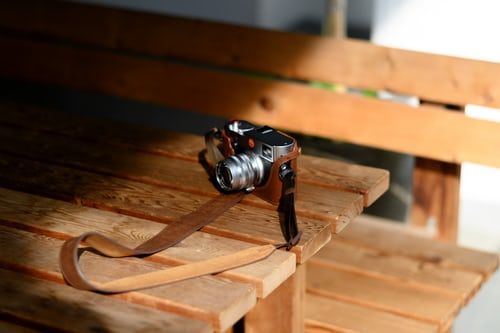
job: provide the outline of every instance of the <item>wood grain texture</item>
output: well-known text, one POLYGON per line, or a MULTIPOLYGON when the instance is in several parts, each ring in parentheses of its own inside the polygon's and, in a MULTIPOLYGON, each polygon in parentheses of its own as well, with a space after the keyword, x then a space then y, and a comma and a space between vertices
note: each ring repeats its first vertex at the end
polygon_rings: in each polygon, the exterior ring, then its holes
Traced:
POLYGON ((321 265, 312 264, 307 266, 307 292, 372 308, 438 325, 442 326, 455 316, 463 305, 460 295, 438 290, 431 290, 408 285, 403 282, 391 281, 373 276, 369 276, 359 273, 328 267, 321 265))
POLYGON ((0 75, 21 80, 59 85, 183 109, 231 118, 241 118, 260 124, 265 124, 286 130, 346 141, 357 144, 386 149, 454 163, 471 162, 500 167, 500 155, 496 153, 500 143, 500 124, 482 120, 472 119, 457 113, 430 106, 412 107, 395 103, 356 96, 338 94, 295 83, 265 80, 232 73, 226 73, 150 59, 143 59, 93 50, 54 45, 12 38, 0 37, 0 47, 5 51, 0 54, 0 75), (304 110, 315 109, 315 117, 304 117, 304 110), (239 86, 237 91, 227 90, 228 86, 239 86), (38 57, 31 57, 35 51, 38 57))
MULTIPOLYGON (((255 289, 251 285, 233 282, 221 278, 210 276, 205 276, 137 292, 132 292, 117 294, 116 297, 129 302, 203 321, 210 323, 217 331, 229 328, 255 305, 255 289), (221 298, 222 293, 225 297, 221 298)), ((30 272, 33 276, 45 277, 49 280, 63 282, 63 278, 59 266, 59 252, 63 241, 41 235, 6 227, 0 225, 0 243, 5 250, 0 254, 0 266, 16 268, 23 272, 30 272)), ((132 258, 109 259, 85 250, 80 258, 81 267, 90 280, 100 283, 104 283, 124 277, 161 270, 170 267, 163 264, 132 258)))
POLYGON ((354 222, 340 234, 333 237, 332 241, 339 239, 354 245, 371 249, 385 253, 390 253, 401 256, 413 258, 422 262, 432 263, 444 268, 453 268, 478 273, 487 278, 498 268, 499 262, 499 255, 457 246, 433 240, 426 237, 418 236, 403 225, 398 225, 359 218, 354 222))
POLYGON ((306 296, 306 332, 339 332, 343 333, 364 332, 382 333, 399 332, 412 332, 416 333, 439 332, 438 325, 424 322, 371 308, 330 298, 307 293, 306 296))
POLYGON ((483 62, 376 46, 366 42, 310 36, 200 21, 66 3, 56 3, 44 1, 30 1, 17 4, 3 4, 0 8, 0 25, 5 28, 64 40, 76 43, 84 43, 112 49, 162 57, 167 56, 234 68, 274 74, 289 78, 339 83, 357 87, 391 91, 411 95, 438 102, 464 105, 469 103, 500 107, 500 89, 496 81, 500 74, 500 64, 483 62))
POLYGON ((304 332, 305 304, 306 270, 305 265, 298 265, 295 274, 293 275, 279 287, 267 298, 258 302, 257 306, 248 313, 245 318, 245 332, 251 333, 268 332, 281 332, 300 333, 304 332))
POLYGON ((38 279, 21 274, 0 269, 0 304, 2 315, 6 315, 17 320, 30 322, 36 330, 53 331, 59 330, 64 331, 93 332, 100 330, 108 332, 140 331, 145 332, 157 332, 161 330, 201 332, 211 332, 211 328, 208 324, 139 305, 126 303, 120 300, 94 293, 76 290, 68 286, 38 279))
POLYGON ((354 245, 336 239, 319 251, 317 255, 307 263, 340 269, 366 275, 366 276, 383 279, 421 288, 447 292, 461 297, 464 303, 477 291, 483 281, 482 274, 451 268, 441 267, 440 265, 413 257, 406 257, 399 254, 354 245))
POLYGON ((461 165, 420 158, 417 158, 413 175, 413 203, 411 209, 411 224, 420 227, 427 227, 430 223, 434 223, 437 229, 437 238, 443 241, 452 243, 456 243, 458 235, 459 204, 460 180, 461 165))
POLYGON ((364 198, 364 206, 367 207, 374 203, 377 199, 389 189, 389 172, 385 170, 376 168, 351 164, 333 160, 305 155, 301 155, 298 161, 298 170, 299 180, 309 184, 361 194, 364 198))
MULTIPOLYGON (((1 158, 0 167, 4 170, 11 169, 8 174, 3 174, 1 184, 10 188, 32 192, 51 197, 80 203, 84 205, 117 212, 164 223, 170 223, 173 218, 192 211, 210 199, 203 196, 181 191, 133 181, 99 175, 81 171, 29 161, 24 161, 6 156, 1 158), (15 177, 11 170, 14 165, 18 166, 15 177), (37 174, 33 174, 33 167, 37 168, 37 174)), ((240 204, 230 209, 203 230, 214 234, 257 244, 277 244, 283 242, 278 215, 274 209, 269 209, 240 204)), ((293 250, 297 257, 298 263, 307 260, 331 239, 331 226, 327 223, 304 217, 300 217, 298 222, 299 228, 304 231, 301 241, 293 250)), ((170 173, 171 169, 167 168, 163 174, 170 173)), ((181 172, 173 175, 186 175, 181 172)))
MULTIPOLYGON (((467 304, 490 274, 498 268, 498 255, 463 248, 417 235, 407 227, 360 216, 348 228, 338 235, 311 260, 307 264, 307 273, 308 279, 307 296, 314 295, 313 307, 317 311, 308 313, 307 318, 317 330, 353 329, 360 332, 359 325, 364 325, 365 321, 339 325, 337 319, 332 319, 337 306, 328 302, 339 302, 361 307, 365 310, 380 311, 386 314, 392 314, 405 320, 411 320, 427 326, 419 329, 443 332, 447 331, 461 308, 467 304)), ((388 326, 382 331, 391 332, 407 331, 388 326)), ((376 314, 373 331, 377 331, 377 320, 384 319, 383 315, 376 314)), ((359 310, 351 309, 346 313, 348 318, 359 310)), ((371 320, 368 315, 366 325, 371 320)))
MULTIPOLYGON (((148 239, 161 230, 164 226, 157 223, 113 213, 77 206, 63 202, 4 189, 0 189, 0 220, 9 221, 19 228, 23 228, 63 239, 75 236, 87 231, 95 230, 109 237, 129 245, 136 245, 148 239)), ((170 265, 177 265, 207 259, 232 253, 253 246, 251 244, 206 233, 196 232, 177 245, 147 259, 170 265)), ((295 255, 282 251, 277 251, 267 258, 259 262, 224 272, 221 276, 229 279, 254 285, 258 291, 259 297, 266 297, 295 271, 295 255)))
MULTIPOLYGON (((40 133, 2 127, 0 137, 6 140, 0 151, 73 167, 132 180, 152 185, 165 187, 178 191, 214 197, 219 194, 210 181, 207 174, 201 165, 188 161, 126 150, 108 145, 87 143, 67 138, 63 140, 56 136, 44 135, 40 133)), ((335 224, 332 228, 334 232, 338 232, 362 211, 363 199, 361 195, 299 183, 296 188, 299 194, 296 204, 296 209, 301 222, 315 225, 320 229, 331 223, 335 224)), ((242 204, 230 211, 248 210, 248 214, 262 212, 277 222, 276 207, 269 204, 255 196, 249 195, 244 200, 252 209, 242 204)), ((279 231, 279 222, 275 226, 279 231)), ((318 233, 318 237, 325 236, 318 233)), ((308 257, 316 252, 312 251, 308 257)))
MULTIPOLYGON (((118 146, 129 149, 183 159, 197 162, 199 153, 204 149, 204 139, 199 136, 182 133, 168 132, 160 129, 94 119, 81 116, 76 117, 49 109, 25 105, 9 103, 0 103, 0 123, 10 125, 67 136, 85 141, 104 143, 118 146)), ((350 164, 344 162, 309 156, 301 155, 298 161, 299 182, 360 194, 364 196, 364 205, 369 206, 389 188, 389 174, 386 170, 350 164)))

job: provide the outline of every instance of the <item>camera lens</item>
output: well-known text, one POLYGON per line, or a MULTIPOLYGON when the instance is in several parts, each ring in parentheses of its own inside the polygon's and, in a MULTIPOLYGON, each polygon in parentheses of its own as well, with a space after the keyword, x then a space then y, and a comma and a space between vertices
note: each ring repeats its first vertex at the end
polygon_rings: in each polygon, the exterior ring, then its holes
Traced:
POLYGON ((221 188, 225 191, 232 191, 244 189, 249 189, 260 184, 264 177, 264 166, 262 160, 257 155, 252 152, 245 152, 247 153, 238 154, 230 157, 217 163, 215 171, 216 179, 221 188))
POLYGON ((220 170, 221 174, 221 182, 227 186, 229 187, 232 182, 232 176, 231 171, 230 169, 226 167, 222 167, 220 170))

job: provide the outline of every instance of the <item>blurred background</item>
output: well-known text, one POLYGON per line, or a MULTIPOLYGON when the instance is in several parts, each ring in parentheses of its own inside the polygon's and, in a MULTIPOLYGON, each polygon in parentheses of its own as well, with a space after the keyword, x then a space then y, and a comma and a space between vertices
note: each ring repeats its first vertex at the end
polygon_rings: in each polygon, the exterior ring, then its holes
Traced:
MULTIPOLYGON (((495 62, 500 62, 500 45, 497 34, 500 30, 500 2, 484 0, 371 0, 214 0, 210 1, 192 0, 86 0, 81 2, 94 3, 134 10, 199 18, 278 30, 330 36, 341 38, 346 37, 364 39, 380 45, 495 62)), ((106 117, 174 130, 186 131, 200 134, 210 127, 223 124, 223 120, 204 115, 193 117, 185 113, 154 106, 80 92, 34 86, 18 85, 3 81, 3 94, 9 98, 33 99, 40 104, 54 105, 69 111, 103 116, 100 110, 107 109, 106 117)), ((466 163, 462 165, 458 244, 483 250, 500 252, 500 196, 495 193, 495 189, 500 188, 500 170, 466 163)), ((404 223, 408 219, 412 188, 411 180, 415 160, 410 156, 336 142, 305 137, 301 139, 305 152, 383 168, 391 170, 391 190, 366 212, 404 223)), ((497 273, 475 299, 461 313, 454 327, 454 332, 500 332, 500 320, 497 314, 500 304, 500 274, 497 273)), ((470 116, 500 122, 500 111, 471 105, 464 111, 470 116)), ((404 103, 413 104, 420 102, 411 96, 396 96, 382 92, 349 91, 349 93, 374 94, 380 98, 391 99, 404 103)), ((331 86, 327 89, 337 90, 343 87, 331 86)), ((432 220, 427 227, 433 229, 432 220)))

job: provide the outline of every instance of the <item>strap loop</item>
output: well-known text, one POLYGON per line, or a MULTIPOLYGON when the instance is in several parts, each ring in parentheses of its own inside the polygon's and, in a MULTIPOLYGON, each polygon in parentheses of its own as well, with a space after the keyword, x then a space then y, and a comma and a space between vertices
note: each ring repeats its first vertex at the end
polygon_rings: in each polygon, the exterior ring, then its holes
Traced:
MULTIPOLYGON (((78 247, 80 243, 84 242, 101 253, 109 257, 124 257, 149 255, 158 252, 176 244, 189 235, 210 223, 230 208, 242 200, 245 194, 242 192, 221 195, 209 201, 192 213, 182 216, 168 225, 152 238, 133 249, 126 247, 107 237, 95 232, 89 232, 66 241, 63 245, 60 252, 60 267, 64 277, 69 284, 79 289, 90 290, 108 293, 116 292, 120 292, 138 289, 140 288, 130 285, 128 289, 114 289, 113 285, 104 286, 92 283, 87 279, 81 270, 78 261, 78 247)), ((174 281, 166 279, 165 281, 173 282, 174 281)), ((261 252, 257 251, 259 255, 263 255, 261 252)), ((158 286, 158 281, 153 284, 158 286)), ((225 269, 231 269, 228 265, 225 269)), ((243 265, 240 262, 237 266, 243 265)))

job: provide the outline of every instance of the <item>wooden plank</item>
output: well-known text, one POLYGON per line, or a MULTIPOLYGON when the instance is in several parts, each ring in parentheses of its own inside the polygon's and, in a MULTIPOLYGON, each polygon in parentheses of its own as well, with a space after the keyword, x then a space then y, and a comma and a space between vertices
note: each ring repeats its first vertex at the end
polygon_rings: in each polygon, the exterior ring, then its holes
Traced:
POLYGON ((427 227, 429 223, 434 223, 437 228, 437 238, 445 242, 456 243, 458 234, 459 197, 460 185, 460 165, 421 158, 417 158, 413 175, 413 201, 411 213, 411 224, 421 227, 427 227))
POLYGON ((318 186, 352 192, 362 194, 364 198, 364 206, 367 207, 373 203, 383 194, 389 189, 389 172, 382 169, 368 167, 327 159, 303 155, 298 159, 298 172, 300 181, 318 186))
MULTIPOLYGON (((136 153, 100 144, 86 144, 80 141, 42 135, 38 133, 2 128, 0 136, 5 144, 0 150, 14 154, 70 166, 149 184, 168 188, 179 191, 213 197, 219 194, 209 180, 201 165, 186 161, 148 154, 136 153)), ((304 228, 303 242, 295 250, 306 259, 316 252, 330 237, 327 229, 329 222, 336 222, 334 231, 338 231, 362 210, 362 199, 360 195, 312 186, 307 184, 298 184, 297 192, 301 194, 296 203, 297 212, 301 217, 299 221, 304 228)), ((251 224, 258 222, 249 217, 253 214, 264 214, 271 228, 264 233, 249 227, 246 234, 241 233, 239 238, 251 239, 255 242, 282 242, 276 208, 253 195, 249 195, 244 200, 245 204, 232 208, 229 212, 238 212, 244 214, 238 217, 251 224)), ((188 212, 197 206, 195 202, 195 207, 188 206, 188 212)), ((243 228, 235 221, 240 226, 235 229, 234 233, 243 228)))
POLYGON ((267 298, 259 301, 256 307, 247 314, 244 321, 245 327, 245 332, 249 333, 270 332, 281 332, 300 333, 304 332, 304 304, 306 280, 306 269, 305 265, 298 265, 295 273, 267 298))
MULTIPOLYGON (((127 244, 136 244, 152 236, 163 228, 161 224, 121 215, 73 205, 67 203, 4 189, 0 189, 0 219, 8 220, 29 230, 36 229, 49 235, 63 239, 72 236, 76 236, 86 231, 97 230, 111 238, 119 240, 127 244), (47 216, 46 207, 54 206, 58 209, 47 216), (27 211, 33 214, 28 222, 23 216, 27 211), (104 225, 103 220, 110 221, 104 225)), ((196 232, 175 246, 168 249, 147 259, 171 265, 177 265, 229 254, 252 246, 252 244, 201 232, 196 232)), ((277 251, 269 257, 258 262, 221 273, 221 276, 232 280, 255 285, 259 297, 266 297, 295 271, 295 255, 282 251, 277 251)))
POLYGON ((398 225, 394 223, 386 223, 372 220, 366 221, 361 217, 357 219, 347 228, 340 234, 335 236, 332 242, 337 239, 360 246, 376 250, 382 253, 390 253, 397 255, 413 258, 422 262, 432 263, 438 266, 449 268, 454 268, 478 273, 487 278, 498 268, 499 262, 499 256, 496 254, 456 246, 416 235, 403 225, 398 225))
POLYGON ((500 107, 500 89, 496 81, 500 74, 500 64, 484 62, 396 49, 378 46, 363 41, 343 40, 265 30, 197 20, 192 20, 75 4, 40 1, 31 1, 27 3, 3 4, 0 8, 0 24, 4 28, 59 38, 67 41, 91 44, 113 49, 163 57, 167 56, 241 69, 270 73, 294 79, 315 80, 377 90, 387 90, 410 95, 416 95, 424 99, 444 103, 465 105, 469 103, 500 107))
POLYGON ((340 332, 344 333, 361 332, 386 333, 411 332, 416 333, 433 332, 437 333, 439 330, 437 325, 401 316, 352 303, 344 302, 330 298, 307 293, 306 296, 306 331, 310 333, 311 329, 317 328, 319 332, 340 332))
MULTIPOLYGON (((28 131, 0 126, 0 137, 5 144, 0 150, 6 152, 61 164, 123 178, 159 186, 163 186, 206 196, 214 196, 220 194, 211 183, 207 174, 200 164, 189 161, 131 151, 108 145, 89 143, 65 138, 28 131)), ((363 199, 361 195, 336 190, 298 182, 297 189, 299 194, 296 204, 296 212, 305 220, 312 218, 333 224, 332 231, 338 232, 362 211, 363 199)), ((277 208, 250 194, 242 202, 268 210, 274 213, 277 208)))
POLYGON ((345 270, 390 281, 403 282, 409 286, 413 285, 417 288, 426 288, 430 290, 442 290, 459 295, 465 303, 479 288, 483 280, 482 274, 451 268, 447 268, 424 260, 402 256, 397 253, 392 253, 354 245, 336 239, 319 251, 308 263, 345 270))
POLYGON ((198 68, 151 59, 143 59, 93 50, 68 47, 1 37, 0 46, 5 51, 0 54, 0 75, 23 80, 60 85, 183 109, 231 118, 242 118, 261 124, 265 124, 293 132, 305 133, 450 162, 471 162, 500 167, 500 155, 496 153, 500 143, 500 124, 482 120, 472 119, 457 113, 430 106, 415 108, 405 105, 350 95, 343 95, 309 87, 301 84, 266 80, 198 68), (314 116, 305 117, 304 110, 315 109, 314 116), (227 89, 227 87, 239 87, 237 91, 227 89), (35 51, 38 57, 31 57, 35 51))
MULTIPOLYGON (((117 294, 116 297, 133 303, 207 322, 213 325, 215 330, 223 330, 228 328, 255 306, 255 289, 251 285, 234 282, 211 276, 204 276, 141 291, 117 294), (223 294, 224 298, 219 297, 223 294)), ((0 243, 4 249, 0 255, 0 266, 14 269, 53 281, 64 283, 59 266, 59 251, 64 241, 38 234, 0 226, 0 243)), ((170 266, 162 264, 135 258, 115 258, 111 259, 86 251, 80 257, 81 267, 90 280, 97 282, 106 282, 120 278, 167 268, 170 266)))
MULTIPOLYGON (((115 178, 74 171, 54 166, 19 161, 15 163, 20 166, 19 173, 15 175, 10 171, 2 177, 2 185, 17 189, 26 190, 45 195, 79 202, 92 207, 96 207, 165 223, 169 223, 175 217, 192 211, 208 200, 206 196, 197 195, 196 191, 186 191, 131 181, 121 181, 115 178), (38 165, 39 174, 33 178, 33 167, 38 165), (32 189, 30 184, 35 184, 32 189)), ((269 243, 276 244, 283 242, 278 215, 274 208, 271 209, 239 204, 229 210, 214 222, 204 228, 206 232, 259 244, 269 243)), ((299 262, 306 261, 331 239, 331 227, 328 223, 300 216, 298 224, 303 233, 301 241, 293 250, 299 262)), ((189 179, 185 171, 192 166, 183 169, 181 160, 173 161, 174 168, 169 167, 161 157, 157 162, 160 164, 151 164, 141 158, 135 162, 138 169, 143 165, 152 166, 159 180, 164 174, 173 179, 179 177, 178 182, 189 179), (168 167, 161 170, 161 164, 168 167)), ((8 157, 2 159, 2 166, 9 168, 8 157)), ((114 166, 124 162, 116 161, 108 165, 112 170, 114 166)), ((192 188, 196 189, 196 182, 192 182, 192 188)), ((250 197, 248 201, 261 199, 250 197)), ((83 161, 89 156, 81 155, 83 161)), ((311 197, 315 198, 316 193, 312 192, 311 197)), ((65 154, 63 149, 57 154, 65 154)), ((209 191, 214 191, 209 185, 209 191)), ((99 160, 99 153, 95 156, 99 160)), ((127 164, 120 164, 128 168, 127 164)))
POLYGON ((356 304, 423 321, 441 326, 445 325, 451 318, 455 316, 463 304, 462 299, 459 295, 437 290, 431 290, 408 285, 403 281, 389 281, 375 277, 316 264, 310 264, 307 268, 307 292, 349 302, 356 304))
MULTIPOLYGON (((197 162, 199 152, 204 148, 204 139, 199 136, 181 133, 174 133, 155 128, 148 128, 130 124, 118 123, 71 115, 49 109, 25 105, 9 103, 0 103, 0 123, 59 134, 82 140, 116 145, 135 150, 156 154, 180 158, 197 162)), ((298 161, 299 182, 361 194, 364 196, 364 205, 369 206, 389 188, 389 174, 386 170, 356 165, 338 161, 302 155, 298 161)))
POLYGON ((211 328, 207 324, 143 306, 126 303, 120 300, 93 293, 76 290, 71 287, 38 279, 21 274, 0 269, 0 306, 2 314, 23 321, 29 322, 33 325, 45 331, 65 331, 94 332, 101 330, 108 332, 122 332, 127 331, 156 332, 162 330, 177 331, 210 332, 211 328))

